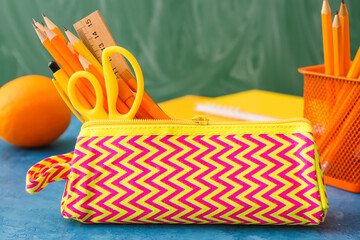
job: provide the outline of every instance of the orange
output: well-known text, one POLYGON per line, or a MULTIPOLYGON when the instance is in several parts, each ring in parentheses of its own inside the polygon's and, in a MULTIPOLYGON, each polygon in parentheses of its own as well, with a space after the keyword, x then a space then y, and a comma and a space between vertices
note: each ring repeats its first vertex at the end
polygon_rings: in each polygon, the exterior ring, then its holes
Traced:
POLYGON ((15 145, 23 147, 37 147, 46 145, 56 140, 67 128, 71 119, 71 112, 58 94, 50 79, 44 76, 32 75, 28 75, 12 80, 0 88, 0 136, 6 141, 15 145))

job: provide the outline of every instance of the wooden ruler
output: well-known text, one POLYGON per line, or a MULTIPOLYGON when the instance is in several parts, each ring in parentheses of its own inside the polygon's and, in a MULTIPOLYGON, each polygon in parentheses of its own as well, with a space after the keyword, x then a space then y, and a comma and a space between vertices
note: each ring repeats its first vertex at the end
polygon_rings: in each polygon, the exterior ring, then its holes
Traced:
MULTIPOLYGON (((115 41, 99 11, 97 10, 86 17, 77 22, 73 25, 78 35, 87 47, 98 60, 102 64, 102 52, 106 47, 113 46, 117 46, 115 41)), ((137 88, 136 81, 130 67, 124 57, 120 54, 114 53, 110 59, 111 65, 115 74, 119 81, 124 80, 133 92, 136 92, 137 88)), ((142 103, 142 107, 147 102, 147 110, 151 117, 152 118, 166 119, 170 119, 161 109, 151 97, 144 90, 144 97, 142 103), (144 101, 145 98, 147 101, 144 101)))
MULTIPOLYGON (((106 47, 113 46, 117 46, 117 45, 103 18, 98 10, 77 22, 73 25, 78 35, 83 42, 86 46, 98 60, 102 64, 102 52, 106 47)), ((132 72, 127 62, 124 57, 120 54, 115 54, 111 55, 110 61, 114 71, 115 75, 119 78, 125 74, 130 72, 133 77, 132 72)))

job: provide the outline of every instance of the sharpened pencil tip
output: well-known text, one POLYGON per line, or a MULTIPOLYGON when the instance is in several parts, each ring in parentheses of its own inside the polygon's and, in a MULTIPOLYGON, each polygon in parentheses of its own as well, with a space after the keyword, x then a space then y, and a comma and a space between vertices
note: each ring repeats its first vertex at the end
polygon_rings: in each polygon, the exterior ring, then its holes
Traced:
POLYGON ((68 31, 68 29, 64 26, 62 26, 62 27, 64 31, 68 31))
POLYGON ((36 23, 37 22, 33 17, 32 19, 33 23, 36 23))
POLYGON ((32 23, 32 24, 35 29, 39 28, 34 24, 36 23, 32 23))
POLYGON ((43 12, 42 15, 41 13, 42 17, 46 17, 46 16, 43 12))
POLYGON ((44 26, 46 25, 42 22, 39 23, 43 26, 44 26))
POLYGON ((337 10, 335 15, 338 15, 338 11, 337 10))
POLYGON ((345 2, 346 1, 342 0, 342 3, 345 4, 345 2))

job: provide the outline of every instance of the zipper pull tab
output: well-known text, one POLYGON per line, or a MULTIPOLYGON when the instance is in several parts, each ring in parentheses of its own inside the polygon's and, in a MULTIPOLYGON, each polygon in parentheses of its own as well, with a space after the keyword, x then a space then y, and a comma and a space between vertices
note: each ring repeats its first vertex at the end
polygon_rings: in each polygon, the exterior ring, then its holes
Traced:
POLYGON ((207 125, 209 124, 209 120, 207 119, 205 115, 197 115, 193 117, 192 120, 195 123, 199 125, 207 125))

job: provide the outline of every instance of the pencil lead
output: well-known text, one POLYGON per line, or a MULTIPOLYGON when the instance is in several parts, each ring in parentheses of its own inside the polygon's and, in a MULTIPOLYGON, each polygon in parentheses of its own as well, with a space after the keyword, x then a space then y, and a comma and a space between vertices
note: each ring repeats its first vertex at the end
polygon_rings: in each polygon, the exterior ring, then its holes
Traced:
POLYGON ((39 23, 43 26, 44 26, 46 25, 42 22, 39 23))
POLYGON ((34 24, 37 22, 33 17, 32 20, 34 24))
POLYGON ((335 15, 338 15, 338 11, 337 10, 335 15))
POLYGON ((342 3, 345 4, 345 2, 346 1, 342 0, 342 3))
POLYGON ((41 13, 42 17, 46 17, 46 16, 43 12, 42 15, 41 13))
POLYGON ((32 23, 32 24, 35 30, 36 29, 39 28, 34 24, 36 23, 32 23))
POLYGON ((64 26, 62 26, 62 27, 64 31, 68 31, 68 29, 64 26))

